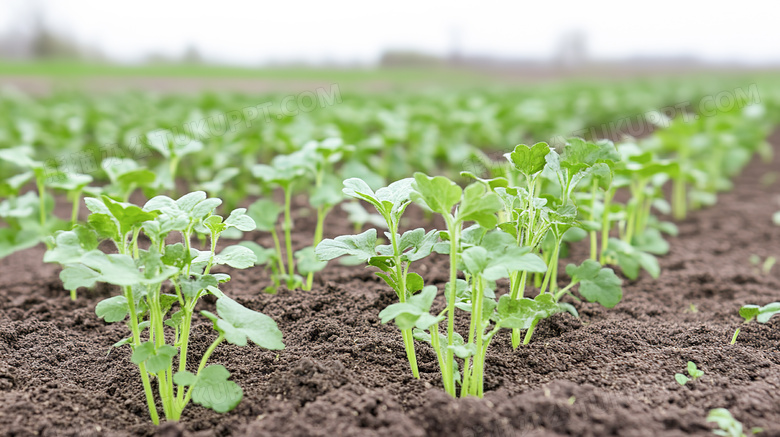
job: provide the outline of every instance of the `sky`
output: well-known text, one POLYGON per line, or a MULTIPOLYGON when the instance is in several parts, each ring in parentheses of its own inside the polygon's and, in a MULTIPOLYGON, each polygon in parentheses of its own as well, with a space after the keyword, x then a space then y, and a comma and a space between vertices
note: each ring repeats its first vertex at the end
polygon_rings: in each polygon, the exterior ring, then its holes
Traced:
POLYGON ((780 63, 780 27, 777 23, 778 6, 767 0, 742 0, 735 2, 668 0, 637 2, 610 0, 532 2, 484 0, 477 1, 401 0, 390 2, 369 2, 352 0, 308 1, 257 1, 223 0, 214 1, 152 0, 119 1, 91 0, 2 0, 0 4, 0 34, 26 26, 36 4, 47 24, 79 41, 96 47, 111 59, 137 63, 153 53, 176 57, 193 46, 207 59, 222 63, 245 65, 298 62, 372 64, 388 49, 411 50, 437 55, 448 55, 457 47, 461 54, 516 59, 521 58, 550 59, 564 35, 581 35, 592 59, 616 59, 630 57, 694 57, 710 61, 756 64, 780 63))

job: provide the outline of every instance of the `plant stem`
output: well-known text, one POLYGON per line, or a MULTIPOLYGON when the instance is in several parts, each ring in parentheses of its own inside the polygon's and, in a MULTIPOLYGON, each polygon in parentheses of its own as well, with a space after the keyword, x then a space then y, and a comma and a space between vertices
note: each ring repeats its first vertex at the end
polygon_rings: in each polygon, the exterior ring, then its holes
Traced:
POLYGON ((533 335, 534 330, 540 320, 540 319, 536 318, 532 323, 530 328, 527 330, 523 343, 523 345, 527 345, 530 341, 533 335))
POLYGON ((431 336, 431 346, 435 351, 437 355, 437 359, 441 370, 443 387, 449 394, 448 387, 449 387, 448 382, 447 376, 445 372, 446 368, 446 365, 444 361, 445 358, 442 353, 440 341, 439 336, 439 327, 438 323, 429 327, 429 331, 431 336))
POLYGON ((40 176, 37 180, 37 184, 39 199, 39 217, 41 228, 41 232, 45 232, 46 217, 45 210, 45 188, 43 180, 40 176))
MULTIPOLYGON (((596 200, 598 189, 598 181, 594 178, 591 189, 591 207, 589 217, 591 223, 595 221, 595 214, 596 200)), ((590 237, 590 259, 597 260, 598 253, 598 249, 597 232, 596 230, 589 231, 590 237)))
MULTIPOLYGON (((514 287, 512 291, 511 298, 516 300, 522 298, 524 294, 525 286, 528 274, 525 270, 521 275, 519 284, 515 290, 514 287)), ((520 329, 512 329, 511 339, 513 348, 517 348, 520 344, 520 329)))
POLYGON ((600 264, 604 265, 606 260, 605 259, 609 238, 609 233, 611 226, 611 222, 609 218, 609 210, 615 191, 612 187, 605 193, 604 204, 604 211, 602 215, 601 244, 601 250, 599 260, 600 264))
POLYGON ((284 263, 284 259, 281 248, 280 240, 277 232, 275 228, 271 231, 277 253, 277 257, 281 276, 287 274, 286 269, 284 263))
POLYGON ((292 249, 291 232, 292 227, 291 210, 291 202, 292 192, 291 187, 284 187, 284 195, 285 199, 284 212, 284 228, 287 257, 289 273, 288 284, 292 284, 292 278, 295 271, 295 267, 292 249))
POLYGON ((481 275, 475 278, 477 284, 476 287, 476 294, 472 300, 472 316, 476 321, 476 345, 477 355, 475 355, 474 363, 472 371, 472 381, 469 389, 471 394, 476 396, 481 397, 483 380, 484 365, 480 352, 483 346, 483 340, 484 330, 482 321, 483 303, 484 284, 481 275))
MULTIPOLYGON (((188 346, 188 342, 191 326, 192 313, 186 306, 181 310, 184 311, 181 332, 180 347, 178 372, 186 371, 186 367, 188 346)), ((178 386, 176 398, 178 403, 181 404, 184 397, 184 390, 183 386, 178 386)))
POLYGON ((71 215, 71 228, 77 224, 78 217, 80 206, 81 190, 78 190, 73 193, 73 200, 72 198, 73 203, 71 215))
MULTIPOLYGON (((217 338, 209 347, 204 354, 202 358, 197 371, 196 376, 204 369, 207 362, 211 355, 219 344, 224 340, 224 334, 220 333, 217 338)), ((178 420, 183 410, 189 402, 191 398, 192 394, 193 386, 190 386, 188 389, 183 402, 179 406, 177 417, 173 420, 178 420)))
MULTIPOLYGON (((138 365, 139 368, 149 411, 153 424, 159 425, 159 419, 151 386, 146 368, 145 362, 138 365)), ((133 346, 134 348, 140 345, 140 334, 135 307, 134 299, 131 287, 127 286, 124 291, 128 304, 130 324, 133 338, 133 346)))
POLYGON ((447 370, 446 375, 448 379, 446 388, 448 393, 454 397, 456 396, 455 390, 454 373, 454 353, 452 347, 454 344, 454 328, 457 273, 459 229, 460 222, 456 222, 450 215, 445 216, 448 232, 450 239, 450 277, 447 304, 448 320, 447 333, 448 347, 446 353, 446 360, 445 365, 447 370))
MULTIPOLYGON (((312 246, 315 247, 321 242, 323 234, 324 220, 328 213, 330 209, 323 206, 317 208, 317 221, 315 229, 314 237, 312 246)), ((314 272, 310 272, 307 276, 306 283, 304 287, 304 291, 309 291, 312 287, 314 272)))
POLYGON ((737 339, 738 336, 740 332, 740 328, 737 328, 734 334, 730 343, 732 345, 736 343, 737 339))
MULTIPOLYGON (((400 285, 400 289, 396 291, 399 297, 400 303, 405 303, 407 291, 406 279, 407 273, 402 264, 401 257, 401 252, 398 246, 397 238, 398 230, 398 224, 392 221, 388 221, 391 237, 391 241, 393 249, 393 258, 395 269, 396 283, 400 285)), ((407 356, 414 378, 419 379, 419 371, 417 363, 412 329, 402 329, 402 335, 407 356)))

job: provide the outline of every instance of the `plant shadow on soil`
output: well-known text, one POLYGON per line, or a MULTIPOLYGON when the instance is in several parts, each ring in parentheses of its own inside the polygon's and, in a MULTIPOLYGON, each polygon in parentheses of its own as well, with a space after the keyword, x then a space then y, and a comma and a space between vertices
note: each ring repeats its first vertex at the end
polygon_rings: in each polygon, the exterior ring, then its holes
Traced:
MULTIPOLYGON (((769 171, 780 172, 779 162, 769 165, 756 160, 740 175, 732 192, 722 194, 715 208, 693 212, 679 227, 680 235, 671 239, 671 252, 660 260, 664 272, 657 281, 643 273, 637 281, 624 281, 624 300, 612 310, 572 300, 582 319, 562 313, 540 323, 532 343, 513 351, 506 331, 493 341, 486 364, 485 399, 450 399, 442 390, 435 356, 428 346, 417 342, 421 381, 411 378, 400 333, 393 325, 380 325, 377 313, 396 297, 369 269, 331 264, 317 279, 311 292, 281 290, 275 296, 261 293, 271 280, 262 268, 230 272, 234 279, 223 290, 246 306, 274 317, 284 334, 286 349, 275 353, 251 347, 220 346, 209 362, 224 365, 244 391, 244 399, 234 411, 221 415, 191 404, 178 424, 151 425, 137 369, 129 360, 128 347, 108 352, 110 345, 128 335, 125 325, 104 323, 93 314, 96 303, 116 292, 107 286, 81 292, 77 301, 71 303, 58 278, 59 266, 42 264, 42 246, 0 260, 0 430, 7 435, 104 435, 399 436, 527 436, 560 435, 606 436, 711 435, 712 426, 704 421, 710 408, 727 407, 746 427, 761 426, 771 435, 780 435, 780 318, 743 326, 737 345, 729 345, 732 333, 742 323, 737 311, 742 304, 780 301, 780 266, 763 276, 748 261, 750 255, 780 256, 780 228, 771 223, 771 214, 780 208, 778 184, 762 185, 762 176, 769 171), (706 373, 701 379, 680 387, 674 377, 691 360, 706 373), (692 303, 698 311, 687 311, 692 303)), ((447 279, 447 259, 436 255, 412 267, 430 283, 441 287, 447 279)), ((197 318, 190 346, 191 357, 200 357, 216 335, 204 318, 197 318)), ((338 207, 328 219, 326 238, 353 232, 338 207)), ((296 223, 295 242, 299 248, 307 244, 313 229, 312 217, 301 217, 296 223)), ((408 210, 406 228, 432 226, 417 208, 408 210)), ((585 259, 587 247, 575 246, 568 262, 585 259)), ((266 246, 272 245, 269 235, 254 233, 247 236, 266 246)), ((203 301, 199 309, 213 309, 214 298, 203 301)), ((780 131, 769 139, 780 150, 780 131)), ((443 307, 441 292, 435 305, 443 307)))

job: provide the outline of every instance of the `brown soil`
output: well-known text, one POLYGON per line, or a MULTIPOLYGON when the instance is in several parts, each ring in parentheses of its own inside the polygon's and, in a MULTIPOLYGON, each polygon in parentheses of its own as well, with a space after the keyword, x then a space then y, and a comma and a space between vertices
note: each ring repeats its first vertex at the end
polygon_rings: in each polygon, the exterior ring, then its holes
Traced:
MULTIPOLYGON (((566 435, 605 436, 711 435, 712 426, 704 421, 709 409, 725 406, 747 427, 762 426, 766 435, 780 435, 780 319, 743 326, 736 346, 728 343, 740 320, 737 311, 741 304, 780 301, 780 266, 763 276, 748 261, 750 254, 780 256, 780 227, 771 225, 771 214, 780 208, 778 184, 763 186, 760 179, 767 171, 780 171, 780 165, 754 162, 738 180, 735 191, 722 195, 716 208, 694 212, 680 227, 680 236, 671 240, 671 253, 662 259, 663 273, 657 281, 645 276, 624 283, 625 300, 610 311, 594 304, 575 303, 582 319, 560 314, 541 323, 531 344, 513 351, 504 332, 492 343, 486 367, 486 398, 453 400, 442 392, 434 353, 425 345, 417 343, 422 380, 412 379, 398 329, 379 323, 377 313, 393 300, 393 293, 367 269, 333 264, 321 275, 312 292, 282 290, 275 296, 260 293, 270 280, 262 269, 234 273, 225 291, 247 306, 272 316, 285 334, 286 349, 275 353, 252 347, 220 346, 210 362, 225 365, 246 394, 239 407, 227 414, 218 414, 191 404, 179 424, 150 425, 137 368, 129 362, 127 348, 107 352, 110 345, 127 335, 123 324, 106 324, 93 315, 96 303, 115 292, 106 286, 82 294, 72 303, 58 281, 58 267, 41 263, 43 249, 39 247, 0 260, 0 429, 7 435, 110 435, 385 436, 521 436, 566 435), (681 387, 674 378, 691 359, 706 373, 700 380, 681 387)), ((447 277, 447 260, 435 257, 415 267, 431 283, 441 286, 447 277)), ((202 319, 194 328, 191 357, 199 357, 216 335, 202 319)), ((351 232, 337 208, 329 219, 328 236, 351 232)), ((303 246, 310 237, 311 217, 298 220, 298 243, 303 246)), ((409 210, 409 225, 428 226, 418 210, 409 210)), ((269 236, 256 234, 260 244, 271 245, 269 236)), ((214 300, 205 300, 200 308, 212 309, 214 300)), ((582 258, 584 248, 574 248, 574 258, 582 258)), ((773 143, 780 146, 780 133, 774 134, 773 143)))

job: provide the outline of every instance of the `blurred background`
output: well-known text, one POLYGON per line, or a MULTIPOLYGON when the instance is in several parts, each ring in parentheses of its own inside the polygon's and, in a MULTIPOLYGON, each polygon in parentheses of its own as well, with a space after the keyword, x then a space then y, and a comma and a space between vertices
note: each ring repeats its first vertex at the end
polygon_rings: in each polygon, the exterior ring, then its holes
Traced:
POLYGON ((747 70, 775 72, 780 66, 780 26, 776 25, 776 5, 769 1, 747 0, 726 4, 698 1, 661 0, 637 5, 614 0, 527 2, 497 1, 400 1, 372 5, 353 0, 322 2, 260 2, 229 0, 214 2, 160 1, 108 2, 97 0, 5 0, 0 3, 0 86, 12 86, 31 93, 48 93, 53 87, 70 86, 100 90, 124 88, 182 91, 207 88, 254 91, 308 87, 321 82, 347 82, 352 86, 381 88, 400 83, 425 84, 533 81, 578 77, 626 77, 708 71, 735 72, 747 70))

